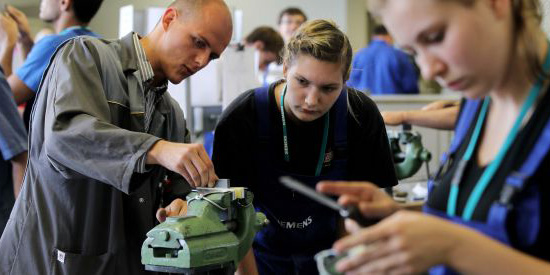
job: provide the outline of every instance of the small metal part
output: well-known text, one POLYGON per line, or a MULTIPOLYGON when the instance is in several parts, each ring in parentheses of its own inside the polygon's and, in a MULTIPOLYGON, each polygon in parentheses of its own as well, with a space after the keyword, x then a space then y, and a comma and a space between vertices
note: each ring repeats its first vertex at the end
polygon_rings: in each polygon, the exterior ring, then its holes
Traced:
POLYGON ((403 191, 394 191, 393 197, 396 202, 405 203, 407 199, 408 195, 408 193, 403 191))
POLYGON ((363 253, 367 253, 376 250, 378 246, 376 242, 375 243, 358 245, 341 254, 336 253, 333 249, 329 249, 318 252, 314 257, 316 261, 319 272, 320 275, 339 275, 344 274, 336 271, 336 266, 337 262, 344 258, 354 257, 363 253))
POLYGON ((214 187, 215 188, 230 188, 230 180, 228 179, 218 179, 215 184, 214 187))
POLYGON ((335 268, 336 263, 346 255, 340 255, 336 254, 334 250, 330 249, 326 250, 324 250, 317 253, 314 258, 315 258, 317 265, 318 270, 320 275, 338 275, 343 274, 338 272, 337 272, 335 268))
POLYGON ((222 211, 226 211, 228 208, 222 206, 206 197, 207 194, 205 194, 199 193, 198 195, 192 198, 187 201, 188 206, 190 206, 191 202, 192 202, 195 200, 203 200, 208 202, 222 211))
POLYGON ((368 218, 362 215, 358 208, 354 205, 346 207, 341 206, 337 202, 326 196, 318 192, 314 189, 288 176, 280 177, 280 181, 287 187, 300 193, 315 201, 332 209, 337 211, 344 218, 349 218, 357 222, 359 225, 364 227, 372 225, 378 222, 379 219, 368 218))
POLYGON ((281 183, 292 190, 294 190, 307 197, 317 202, 335 210, 342 214, 347 212, 347 210, 335 201, 311 188, 292 178, 287 176, 280 177, 281 183))
POLYGON ((164 241, 168 241, 170 237, 169 233, 167 231, 163 231, 159 233, 159 235, 160 239, 164 241))

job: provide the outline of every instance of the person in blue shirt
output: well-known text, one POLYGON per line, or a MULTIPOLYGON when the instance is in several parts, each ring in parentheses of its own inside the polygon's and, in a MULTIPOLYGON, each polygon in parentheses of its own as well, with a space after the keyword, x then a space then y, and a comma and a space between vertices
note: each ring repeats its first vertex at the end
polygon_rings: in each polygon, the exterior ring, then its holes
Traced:
POLYGON ((21 188, 27 157, 27 133, 24 127, 23 122, 18 112, 8 84, 2 71, 0 69, 0 167, 0 234, 3 232, 16 198, 21 188))
MULTIPOLYGON (((67 0, 63 1, 51 0, 41 0, 40 13, 39 18, 46 22, 52 23, 57 34, 46 36, 33 46, 28 55, 23 65, 13 74, 9 75, 7 79, 15 98, 16 103, 19 104, 26 102, 32 98, 37 91, 39 85, 43 74, 47 67, 51 57, 59 45, 68 39, 82 35, 99 36, 86 27, 101 6, 102 0, 67 0)), ((26 29, 23 20, 17 20, 20 33, 26 29)), ((9 13, 14 8, 8 8, 9 13)), ((22 18, 14 15, 13 18, 22 18)), ((25 35, 20 35, 20 37, 25 37, 25 35)))
POLYGON ((408 56, 403 52, 397 49, 392 45, 393 40, 383 25, 379 25, 374 28, 374 35, 372 41, 367 47, 360 50, 356 53, 352 63, 352 68, 350 77, 346 84, 350 87, 363 91, 369 92, 373 95, 390 94, 419 94, 418 81, 418 73, 414 65, 408 56))

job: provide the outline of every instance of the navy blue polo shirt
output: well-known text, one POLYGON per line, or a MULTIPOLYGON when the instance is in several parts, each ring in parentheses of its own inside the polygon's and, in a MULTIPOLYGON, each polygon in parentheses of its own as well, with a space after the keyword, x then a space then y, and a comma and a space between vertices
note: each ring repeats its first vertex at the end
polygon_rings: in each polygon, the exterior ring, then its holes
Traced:
POLYGON ((2 71, 0 71, 0 152, 2 156, 0 159, 0 232, 2 232, 8 219, 14 203, 13 182, 11 172, 11 165, 10 160, 23 152, 27 151, 27 133, 24 126, 23 121, 17 110, 14 98, 9 85, 2 71))

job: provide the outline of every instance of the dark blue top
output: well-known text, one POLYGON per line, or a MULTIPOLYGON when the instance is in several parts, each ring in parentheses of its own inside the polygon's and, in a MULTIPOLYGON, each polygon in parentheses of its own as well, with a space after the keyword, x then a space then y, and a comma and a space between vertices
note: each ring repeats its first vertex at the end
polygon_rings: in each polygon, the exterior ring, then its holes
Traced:
POLYGON ((0 152, 2 157, 0 159, 0 235, 3 230, 9 216, 12 207, 14 203, 13 185, 10 160, 14 157, 26 151, 27 151, 27 134, 22 119, 19 114, 9 85, 2 71, 0 69, 0 152))
MULTIPOLYGON (((506 230, 510 236, 511 246, 530 255, 546 260, 550 260, 550 252, 547 248, 550 243, 550 222, 547 218, 550 214, 550 187, 547 183, 550 176, 550 154, 546 154, 535 173, 526 180, 526 186, 518 195, 513 202, 514 206, 511 210, 511 216, 507 219, 506 230), (532 194, 536 194, 540 199, 529 206, 528 200, 532 194), (532 242, 526 242, 523 235, 528 235, 532 232, 532 242), (531 222, 534 219, 536 223, 531 222)), ((499 168, 481 198, 472 216, 472 220, 483 223, 488 221, 494 202, 499 201, 501 194, 510 174, 522 167, 528 157, 535 148, 537 141, 542 134, 545 126, 550 120, 550 108, 545 107, 550 103, 550 89, 548 89, 537 105, 528 121, 524 125, 511 145, 499 168)), ((446 213, 448 200, 452 178, 458 167, 458 162, 465 153, 473 133, 481 108, 478 108, 462 141, 446 170, 442 175, 438 184, 434 186, 428 197, 427 206, 438 211, 446 213)), ((485 170, 487 166, 480 166, 473 158, 464 169, 456 206, 457 216, 461 216, 468 200, 479 179, 485 170)), ((462 101, 460 115, 469 109, 464 109, 465 101, 462 101)), ((478 150, 479 144, 474 149, 478 150)))
MULTIPOLYGON (((1 103, 0 112, 0 150, 3 160, 9 160, 23 152, 27 151, 27 133, 24 127, 23 122, 19 114, 9 85, 4 75, 0 70, 0 105, 1 103)), ((3 176, 0 180, 3 180, 3 176)))
POLYGON ((382 40, 374 39, 369 46, 358 51, 353 59, 350 77, 346 84, 350 87, 363 91, 369 91, 372 95, 387 94, 418 94, 418 73, 408 56, 403 52, 382 40))
POLYGON ((34 45, 23 65, 16 71, 16 75, 24 82, 27 87, 36 92, 43 74, 47 67, 53 54, 59 45, 68 39, 78 36, 85 35, 97 37, 99 36, 86 28, 78 26, 74 27, 68 28, 57 34, 46 36, 34 45))

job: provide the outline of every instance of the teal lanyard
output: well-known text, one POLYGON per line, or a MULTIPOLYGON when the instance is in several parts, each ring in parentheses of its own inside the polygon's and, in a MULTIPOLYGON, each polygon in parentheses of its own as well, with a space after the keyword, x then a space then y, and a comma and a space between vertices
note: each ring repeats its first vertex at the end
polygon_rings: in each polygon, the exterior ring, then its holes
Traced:
MULTIPOLYGON (((283 133, 284 158, 286 162, 290 162, 290 156, 288 146, 288 138, 286 122, 284 107, 284 98, 286 94, 287 88, 286 83, 283 90, 281 94, 280 104, 282 121, 283 133)), ((315 174, 315 176, 319 176, 321 172, 324 160, 325 153, 328 139, 329 117, 329 112, 325 115, 324 124, 324 129, 322 142, 315 174)))
MULTIPOLYGON (((498 152, 495 158, 487 167, 478 181, 468 199, 462 216, 463 220, 469 221, 472 217, 475 209, 483 193, 502 162, 508 150, 517 136, 522 123, 528 111, 534 104, 542 89, 543 83, 543 79, 539 78, 530 91, 528 97, 521 107, 520 113, 515 122, 503 145, 498 152)), ((485 97, 482 108, 469 144, 465 153, 459 163, 451 182, 451 189, 449 195, 447 207, 447 214, 450 216, 456 216, 456 208, 460 182, 467 163, 471 160, 485 120, 490 101, 490 97, 485 97)), ((544 66, 544 71, 548 71, 550 67, 550 42, 544 66)))
POLYGON ((59 34, 59 35, 63 35, 69 32, 69 31, 76 30, 80 30, 78 29, 85 30, 89 30, 87 31, 91 30, 87 27, 85 26, 72 26, 67 28, 66 28, 62 30, 59 34))

